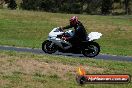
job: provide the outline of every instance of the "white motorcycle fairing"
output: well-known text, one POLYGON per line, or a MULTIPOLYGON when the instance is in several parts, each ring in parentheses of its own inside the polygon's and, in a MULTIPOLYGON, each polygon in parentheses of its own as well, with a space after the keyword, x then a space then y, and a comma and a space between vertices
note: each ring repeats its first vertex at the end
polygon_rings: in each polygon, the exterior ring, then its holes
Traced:
POLYGON ((92 41, 94 40, 101 39, 99 38, 103 35, 101 33, 97 32, 92 32, 88 34, 88 41, 92 41))
MULTIPOLYGON (((65 32, 63 32, 59 30, 58 31, 59 27, 58 27, 56 28, 55 28, 49 33, 48 40, 52 41, 54 43, 65 50, 70 48, 71 47, 72 47, 71 43, 68 42, 59 38, 57 38, 57 35, 61 35, 65 32), (63 48, 62 43, 64 43, 68 45, 69 46, 64 47, 63 48)), ((70 33, 71 33, 72 36, 71 29, 70 31, 69 29, 69 31, 66 31, 70 33)))
POLYGON ((56 38, 58 34, 59 35, 60 35, 64 33, 64 32, 57 30, 60 28, 59 27, 55 28, 49 33, 49 37, 55 38, 54 37, 56 38))
MULTIPOLYGON (((99 39, 101 39, 99 38, 103 35, 101 33, 97 32, 92 32, 88 34, 87 40, 89 41, 93 41, 99 39)), ((60 28, 58 27, 56 28, 54 28, 49 34, 49 38, 53 38, 54 40, 54 38, 57 40, 62 40, 57 38, 56 38, 58 34, 59 35, 60 35, 64 33, 64 32, 57 30, 60 28)), ((73 31, 71 30, 67 30, 69 31, 65 31, 71 35, 69 36, 73 36, 73 31)))

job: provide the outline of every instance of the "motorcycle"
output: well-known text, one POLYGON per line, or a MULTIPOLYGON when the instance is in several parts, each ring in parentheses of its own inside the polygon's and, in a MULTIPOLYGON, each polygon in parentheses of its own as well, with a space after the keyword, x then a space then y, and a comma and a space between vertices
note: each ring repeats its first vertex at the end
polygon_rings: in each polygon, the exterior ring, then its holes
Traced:
POLYGON ((42 43, 42 50, 46 53, 51 54, 56 52, 57 51, 64 53, 71 53, 78 54, 82 54, 87 57, 91 57, 90 58, 94 57, 98 55, 100 51, 100 47, 98 43, 94 41, 99 39, 101 39, 99 38, 103 35, 100 33, 96 32, 92 32, 88 34, 86 41, 82 41, 78 44, 73 45, 69 42, 64 39, 65 37, 69 37, 73 36, 74 32, 73 30, 69 30, 64 32, 61 28, 57 27, 58 28, 54 28, 50 33, 49 32, 48 39, 42 43))

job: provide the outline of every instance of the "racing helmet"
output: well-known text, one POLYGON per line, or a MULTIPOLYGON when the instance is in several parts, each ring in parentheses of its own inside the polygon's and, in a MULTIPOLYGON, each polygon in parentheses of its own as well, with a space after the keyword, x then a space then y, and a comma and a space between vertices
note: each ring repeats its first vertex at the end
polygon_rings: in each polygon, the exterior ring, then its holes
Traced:
POLYGON ((70 18, 70 25, 75 26, 73 25, 77 25, 78 21, 78 17, 76 16, 74 16, 70 18))

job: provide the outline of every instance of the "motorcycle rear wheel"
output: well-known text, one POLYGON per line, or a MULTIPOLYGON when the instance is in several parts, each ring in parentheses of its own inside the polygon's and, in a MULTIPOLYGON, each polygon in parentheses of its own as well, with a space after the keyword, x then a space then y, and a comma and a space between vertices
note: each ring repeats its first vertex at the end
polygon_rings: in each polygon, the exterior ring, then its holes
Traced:
POLYGON ((90 58, 94 57, 98 55, 100 51, 100 47, 98 43, 94 42, 89 42, 87 46, 82 50, 82 54, 87 57, 91 57, 90 58))

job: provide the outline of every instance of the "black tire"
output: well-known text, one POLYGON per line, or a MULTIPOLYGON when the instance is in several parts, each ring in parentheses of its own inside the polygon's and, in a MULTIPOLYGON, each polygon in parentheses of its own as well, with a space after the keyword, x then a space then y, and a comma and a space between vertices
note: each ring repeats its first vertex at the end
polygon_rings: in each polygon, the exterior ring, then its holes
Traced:
POLYGON ((91 57, 90 58, 94 57, 98 55, 100 51, 100 47, 98 43, 94 42, 89 42, 88 41, 87 46, 84 47, 82 51, 82 54, 87 57, 91 57), (95 48, 93 49, 91 48, 95 48), (96 48, 96 51, 95 49, 96 48))
POLYGON ((49 47, 52 42, 47 40, 43 42, 42 45, 42 50, 46 53, 51 54, 56 52, 57 51, 57 47, 54 43, 52 46, 53 47, 49 47))

